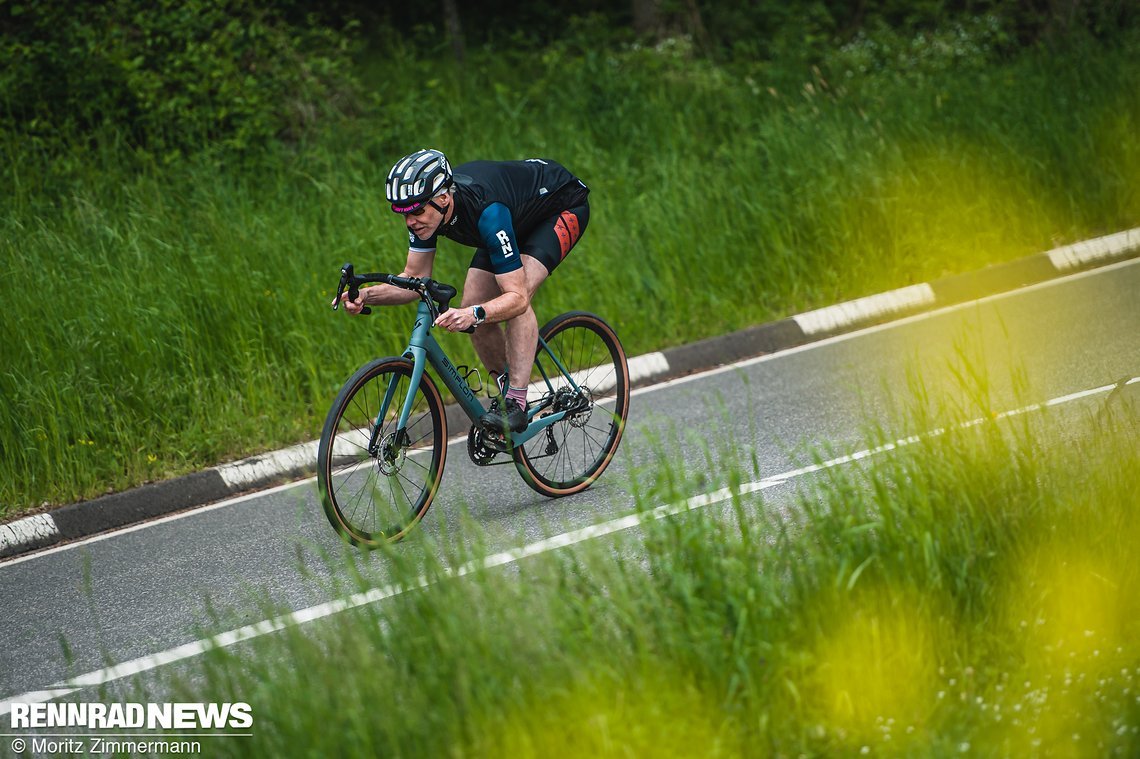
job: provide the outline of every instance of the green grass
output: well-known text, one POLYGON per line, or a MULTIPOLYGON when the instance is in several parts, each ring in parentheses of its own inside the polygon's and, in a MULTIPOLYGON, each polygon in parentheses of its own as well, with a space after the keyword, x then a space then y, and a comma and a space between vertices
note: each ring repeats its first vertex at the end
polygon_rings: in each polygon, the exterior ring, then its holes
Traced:
MULTIPOLYGON (((1140 223, 1140 62, 1124 48, 1030 51, 1007 63, 866 65, 857 46, 836 54, 826 70, 806 71, 761 63, 723 66, 686 58, 684 50, 580 51, 561 45, 536 58, 480 54, 465 72, 444 63, 408 64, 409 71, 436 73, 409 88, 388 55, 364 68, 378 108, 270 159, 227 166, 213 158, 136 170, 121 146, 82 147, 69 161, 50 160, 10 137, 0 144, 7 161, 0 240, 0 346, 0 516, 89 497, 317 436, 326 409, 343 379, 367 359, 403 349, 411 311, 386 312, 355 323, 326 309, 338 268, 349 259, 361 270, 399 270, 405 254, 402 227, 380 203, 383 176, 394 158, 424 144, 441 147, 455 160, 549 156, 563 160, 593 187, 590 231, 537 301, 540 321, 573 307, 597 311, 616 325, 631 356, 878 291, 978 267, 1140 223)), ((461 285, 469 253, 445 243, 438 255, 437 276, 461 285)), ((446 344, 462 361, 474 359, 466 340, 452 337, 446 344)))
MULTIPOLYGON (((433 584, 336 617, 328 623, 292 628, 249 649, 212 651, 188 679, 168 676, 164 699, 250 703, 255 721, 251 741, 210 744, 228 753, 376 756, 579 756, 960 755, 1134 756, 1140 743, 1140 569, 1134 553, 1140 534, 1135 492, 1140 460, 1135 444, 1140 411, 1113 399, 1097 415, 1027 416, 944 434, 826 473, 801 487, 789 510, 752 498, 648 524, 642 530, 521 561, 516 573, 496 569, 451 579, 446 568, 477 557, 448 548, 440 561, 420 537, 382 555, 394 583, 412 586, 425 574, 433 584)), ((637 485, 639 507, 647 509, 705 491, 673 465, 637 485)), ((726 477, 739 482, 757 477, 749 465, 725 466, 726 477)), ((919 417, 913 423, 949 425, 963 420, 919 417)))

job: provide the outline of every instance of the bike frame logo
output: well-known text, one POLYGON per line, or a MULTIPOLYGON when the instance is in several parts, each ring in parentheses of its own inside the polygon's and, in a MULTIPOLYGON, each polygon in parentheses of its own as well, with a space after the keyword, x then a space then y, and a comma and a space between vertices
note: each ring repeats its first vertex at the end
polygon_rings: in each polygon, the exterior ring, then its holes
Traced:
POLYGON ((477 402, 475 394, 471 389, 466 380, 459 372, 446 356, 442 356, 442 364, 447 373, 455 384, 447 383, 452 387, 453 391, 457 389, 461 391, 469 402, 477 402))

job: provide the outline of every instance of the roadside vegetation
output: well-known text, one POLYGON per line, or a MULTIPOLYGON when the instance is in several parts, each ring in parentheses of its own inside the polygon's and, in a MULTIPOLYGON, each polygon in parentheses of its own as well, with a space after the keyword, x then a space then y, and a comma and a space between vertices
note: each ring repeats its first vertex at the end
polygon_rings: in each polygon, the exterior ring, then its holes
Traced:
MULTIPOLYGON (((428 544, 423 531, 398 548, 377 556, 403 594, 273 635, 250 648, 211 651, 185 678, 167 675, 163 699, 250 703, 255 720, 252 739, 210 744, 221 753, 377 756, 791 756, 800 755, 953 756, 1135 756, 1140 746, 1140 572, 1135 557, 1140 518, 1135 508, 1140 412, 1123 398, 1108 398, 1093 411, 1053 410, 975 425, 957 418, 918 416, 913 425, 949 431, 851 464, 826 469, 787 495, 742 498, 522 561, 456 578, 450 569, 482 556, 428 544)), ((678 502, 709 489, 666 460, 653 477, 633 476, 640 509, 678 502)), ((738 467, 724 466, 725 476, 737 483, 758 479, 746 450, 737 450, 738 467)), ((339 590, 372 590, 373 583, 362 580, 339 590)), ((869 449, 892 438, 871 434, 869 449)))
MULTIPOLYGON (((403 349, 411 313, 396 310, 353 321, 327 309, 339 266, 349 260, 362 270, 399 270, 406 252, 402 226, 382 204, 382 179, 394 158, 426 144, 443 149, 455 160, 548 156, 562 160, 591 185, 594 212, 585 241, 542 293, 540 321, 572 307, 596 311, 616 325, 631 356, 885 289, 959 272, 1140 224, 1140 72, 1134 25, 1024 38, 1025 21, 995 12, 976 16, 928 13, 917 23, 887 13, 842 27, 820 23, 803 34, 789 19, 739 19, 708 39, 633 37, 594 14, 568 20, 559 37, 469 46, 462 65, 428 29, 392 31, 299 13, 305 3, 286 3, 273 13, 242 3, 193 2, 139 16, 124 0, 72 12, 67 4, 0 5, 4 12, 0 252, 0 347, 0 516, 91 497, 314 437, 342 380, 367 359, 403 349), (723 38, 734 27, 754 37, 723 38)), ((437 277, 460 285, 469 256, 446 242, 437 256, 437 277)), ((457 355, 475 360, 463 338, 450 338, 457 355)))

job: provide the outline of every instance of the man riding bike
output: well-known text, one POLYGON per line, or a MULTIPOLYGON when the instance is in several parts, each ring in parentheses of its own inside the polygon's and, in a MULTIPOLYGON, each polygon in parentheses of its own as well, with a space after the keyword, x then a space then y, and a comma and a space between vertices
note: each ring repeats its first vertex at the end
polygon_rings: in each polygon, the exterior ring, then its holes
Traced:
MULTIPOLYGON (((486 429, 517 432, 526 428, 527 387, 537 344, 538 324, 531 303, 540 285, 575 246, 589 222, 588 187, 559 163, 544 158, 521 161, 474 161, 457 166, 454 173, 442 151, 424 148, 400 159, 388 174, 385 193, 393 211, 404 216, 409 235, 408 259, 401 277, 430 277, 439 236, 476 248, 463 288, 462 307, 440 314, 435 324, 454 332, 487 323, 506 326, 474 330, 472 341, 478 355, 493 379, 507 387, 502 407, 496 398, 481 422, 486 429)), ((357 314, 366 305, 388 305, 412 302, 417 296, 414 292, 384 284, 362 288, 355 302, 342 295, 347 312, 357 314)))

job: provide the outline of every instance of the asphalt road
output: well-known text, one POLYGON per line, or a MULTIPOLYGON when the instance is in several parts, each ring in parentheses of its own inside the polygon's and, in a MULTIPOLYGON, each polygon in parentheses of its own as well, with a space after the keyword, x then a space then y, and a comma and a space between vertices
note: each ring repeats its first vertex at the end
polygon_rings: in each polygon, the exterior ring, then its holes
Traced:
MULTIPOLYGON (((478 469, 468 461, 463 443, 451 445, 443 487, 420 529, 439 537, 459 523, 465 510, 487 533, 490 550, 503 550, 630 513, 634 507, 632 483, 649 481, 662 460, 681 462, 694 474, 707 468, 702 448, 708 438, 727 443, 759 463, 761 476, 779 475, 807 463, 811 445, 839 452, 864 448, 869 424, 908 434, 896 412, 912 403, 920 386, 928 404, 958 404, 968 416, 1014 408, 1140 375, 1140 261, 1135 261, 879 327, 636 392, 632 400, 629 426, 616 461, 591 491, 553 502, 528 490, 511 466, 478 469)), ((0 702, 120 662, 161 652, 202 637, 265 619, 266 604, 297 610, 332 600, 348 552, 325 521, 311 480, 90 541, 0 563, 0 702)), ((385 558, 374 554, 361 563, 382 583, 385 558)), ((720 475, 716 467, 706 473, 708 490, 718 487, 720 475)), ((791 493, 774 492, 770 498, 791 500, 791 493)))

